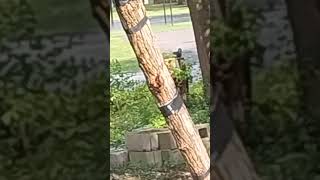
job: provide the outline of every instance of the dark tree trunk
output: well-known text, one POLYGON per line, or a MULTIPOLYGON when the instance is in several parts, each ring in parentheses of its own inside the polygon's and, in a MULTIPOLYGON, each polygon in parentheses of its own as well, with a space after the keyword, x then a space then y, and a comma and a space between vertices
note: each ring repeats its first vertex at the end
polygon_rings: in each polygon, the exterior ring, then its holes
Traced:
MULTIPOLYGON (((211 149, 211 154, 216 156, 213 167, 216 171, 219 177, 216 179, 223 180, 260 180, 239 136, 236 129, 236 122, 242 122, 245 126, 245 121, 250 114, 250 107, 246 106, 250 98, 250 75, 251 77, 249 63, 247 55, 228 61, 233 63, 225 63, 223 59, 213 59, 213 53, 214 47, 211 46, 211 56, 210 60, 211 64, 211 84, 212 89, 211 98, 211 121, 212 125, 211 138, 211 142, 213 149, 211 149)), ((211 2, 212 4, 211 14, 214 15, 211 19, 216 18, 224 18, 227 16, 226 1, 222 0, 216 0, 211 2)))
MULTIPOLYGON (((134 33, 127 30, 130 28, 135 27, 144 19, 146 12, 142 0, 128 1, 124 4, 121 5, 119 0, 116 3, 116 8, 123 27, 127 34, 129 40, 138 60, 139 65, 145 76, 149 88, 151 92, 157 100, 160 107, 173 99, 177 91, 177 89, 168 69, 164 62, 163 56, 158 48, 157 49, 154 43, 155 40, 148 20, 146 24, 140 26, 134 33)), ((183 102, 180 109, 167 117, 163 111, 163 114, 166 118, 167 123, 176 141, 177 145, 183 156, 187 164, 194 179, 210 180, 210 174, 209 170, 210 166, 210 160, 205 147, 201 140, 201 139, 195 128, 188 111, 183 102)))
POLYGON ((231 117, 240 133, 240 135, 244 135, 248 127, 247 123, 250 117, 251 99, 251 75, 249 59, 250 57, 246 55, 242 56, 244 57, 239 57, 233 60, 231 60, 233 63, 229 65, 227 69, 223 69, 225 72, 223 82, 223 87, 226 94, 225 100, 225 104, 231 117))
POLYGON ((90 0, 91 7, 92 9, 92 13, 94 17, 98 22, 100 26, 106 35, 109 41, 110 33, 110 9, 112 8, 111 5, 111 0, 90 0))
POLYGON ((286 0, 289 18, 293 27, 294 39, 296 47, 298 59, 297 59, 300 76, 300 83, 302 90, 301 102, 303 106, 301 107, 302 111, 301 112, 303 117, 312 118, 320 120, 320 77, 319 73, 320 69, 320 0, 310 0, 306 1, 296 0, 286 0))
POLYGON ((210 1, 208 0, 188 0, 187 2, 190 12, 196 43, 198 56, 200 64, 205 93, 208 99, 209 99, 210 95, 210 1))
MULTIPOLYGON (((236 130, 234 125, 234 121, 233 116, 228 112, 232 111, 232 105, 225 105, 227 104, 226 100, 231 93, 225 91, 224 84, 218 79, 216 79, 218 70, 212 65, 213 72, 212 73, 213 84, 212 101, 211 112, 212 110, 211 121, 212 125, 211 126, 211 155, 216 156, 212 165, 211 165, 215 170, 220 177, 217 179, 226 180, 259 180, 259 178, 252 163, 236 130)), ((241 114, 237 114, 240 116, 241 114)))

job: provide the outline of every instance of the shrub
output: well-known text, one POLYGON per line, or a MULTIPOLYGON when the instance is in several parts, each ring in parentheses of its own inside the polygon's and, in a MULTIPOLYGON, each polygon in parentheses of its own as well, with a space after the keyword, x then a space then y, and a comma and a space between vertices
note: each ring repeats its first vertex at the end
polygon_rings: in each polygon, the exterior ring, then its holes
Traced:
POLYGON ((17 39, 27 38, 31 37, 35 31, 35 26, 37 22, 37 21, 34 15, 34 12, 27 0, 3 0, 5 1, 0 3, 0 40, 5 37, 6 38, 19 38, 17 39))
MULTIPOLYGON (((126 74, 123 74, 119 62, 115 61, 112 64, 111 73, 111 107, 110 105, 111 113, 110 131, 111 135, 111 146, 123 145, 125 133, 134 129, 145 127, 153 127, 155 128, 166 127, 165 119, 164 118, 158 109, 155 99, 144 82, 139 82, 130 80, 130 75, 126 74)), ((208 106, 203 95, 202 83, 196 83, 191 86, 191 91, 188 98, 187 106, 194 122, 198 123, 203 122, 209 122, 209 117, 208 106)))

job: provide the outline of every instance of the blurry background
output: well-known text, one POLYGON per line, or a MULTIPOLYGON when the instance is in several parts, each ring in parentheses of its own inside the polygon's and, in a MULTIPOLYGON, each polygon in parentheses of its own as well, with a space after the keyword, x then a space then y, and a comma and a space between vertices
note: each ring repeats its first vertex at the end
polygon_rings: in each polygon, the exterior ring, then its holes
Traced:
POLYGON ((106 177, 106 151, 107 147, 106 132, 106 118, 107 112, 105 95, 107 91, 106 70, 106 62, 108 55, 106 38, 92 16, 90 2, 86 0, 78 1, 64 1, 48 0, 44 1, 32 0, 2 0, 0 4, 0 99, 0 162, 0 179, 96 179, 102 179, 106 177))

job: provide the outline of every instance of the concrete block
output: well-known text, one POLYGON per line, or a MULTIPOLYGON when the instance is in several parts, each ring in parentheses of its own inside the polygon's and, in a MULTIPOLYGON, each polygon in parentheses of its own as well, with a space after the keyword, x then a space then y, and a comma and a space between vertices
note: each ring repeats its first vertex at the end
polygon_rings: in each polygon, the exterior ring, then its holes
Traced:
POLYGON ((142 152, 136 152, 130 151, 129 154, 129 161, 132 163, 139 163, 151 165, 162 165, 162 162, 161 151, 142 152))
POLYGON ((162 165, 162 155, 160 150, 156 151, 153 151, 154 159, 154 163, 160 165, 162 165))
POLYGON ((210 156, 210 138, 208 137, 206 138, 202 138, 202 141, 204 145, 205 146, 208 153, 210 156))
POLYGON ((181 153, 178 149, 174 149, 176 150, 162 150, 161 153, 163 162, 175 163, 176 164, 181 164, 185 162, 181 153))
POLYGON ((210 127, 209 123, 205 123, 207 124, 199 124, 195 125, 197 130, 198 130, 199 134, 201 138, 205 138, 210 137, 210 127))
POLYGON ((171 132, 169 131, 164 131, 166 132, 162 132, 158 133, 158 137, 159 149, 163 150, 168 149, 176 149, 177 147, 176 142, 173 137, 171 132))
POLYGON ((156 150, 159 148, 158 145, 158 137, 156 133, 151 133, 135 132, 131 132, 133 133, 128 133, 126 136, 126 145, 128 150, 131 151, 136 151, 140 152, 156 150))
POLYGON ((121 166, 125 165, 128 161, 128 152, 125 150, 121 151, 115 152, 110 152, 110 167, 112 168, 121 166))

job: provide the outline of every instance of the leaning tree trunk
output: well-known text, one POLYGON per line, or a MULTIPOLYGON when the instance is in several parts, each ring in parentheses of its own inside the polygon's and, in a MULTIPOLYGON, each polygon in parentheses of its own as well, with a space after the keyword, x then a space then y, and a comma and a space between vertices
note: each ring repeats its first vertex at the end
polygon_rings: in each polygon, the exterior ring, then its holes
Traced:
POLYGON ((210 166, 210 160, 205 147, 201 140, 201 139, 195 128, 187 109, 183 102, 181 102, 176 111, 167 113, 162 109, 166 104, 176 97, 177 90, 174 82, 166 66, 162 55, 159 49, 155 45, 154 38, 149 21, 146 18, 146 12, 142 0, 122 1, 116 0, 116 8, 120 18, 123 27, 125 31, 138 60, 139 65, 145 76, 149 88, 151 92, 155 97, 157 99, 159 108, 166 119, 168 127, 171 131, 184 158, 194 179, 201 179, 210 180, 210 174, 209 170, 210 166))
MULTIPOLYGON (((248 127, 248 122, 250 118, 251 100, 251 79, 250 64, 249 60, 250 56, 246 54, 241 57, 238 57, 232 60, 230 64, 224 64, 226 68, 221 70, 225 72, 222 82, 223 82, 223 87, 226 94, 224 101, 226 107, 231 118, 234 122, 240 135, 245 137, 248 127)), ((221 63, 220 66, 221 68, 221 63)))
POLYGON ((231 116, 228 113, 228 108, 225 104, 223 99, 226 94, 225 93, 222 86, 223 86, 219 81, 215 81, 213 85, 212 100, 212 104, 211 111, 212 109, 211 120, 212 125, 211 136, 211 147, 212 161, 214 161, 211 166, 215 171, 217 175, 216 179, 223 180, 259 180, 259 178, 239 136, 235 130, 231 116))
MULTIPOLYGON (((214 51, 211 45, 210 61, 211 65, 211 85, 212 89, 211 98, 211 119, 212 127, 211 134, 211 154, 215 156, 213 166, 218 175, 218 180, 259 180, 259 178, 252 163, 236 130, 234 121, 241 119, 242 121, 247 118, 245 113, 251 111, 244 109, 246 97, 250 96, 250 92, 244 88, 250 86, 250 82, 249 65, 247 60, 242 58, 231 62, 237 62, 232 64, 218 64, 218 60, 214 59, 213 56, 214 51)), ((223 0, 216 0, 211 2, 211 12, 212 16, 211 19, 216 18, 224 18, 227 14, 226 4, 220 4, 227 2, 223 0)))
POLYGON ((300 83, 302 90, 301 102, 303 106, 301 108, 302 117, 311 118, 320 120, 320 74, 319 76, 320 68, 320 4, 320 0, 309 0, 305 1, 297 0, 286 0, 289 18, 291 22, 293 30, 298 59, 297 60, 298 64, 298 68, 300 76, 300 83))
POLYGON ((198 56, 200 64, 200 68, 201 70, 205 93, 208 99, 209 99, 210 95, 210 4, 209 0, 188 0, 187 3, 189 8, 195 37, 197 49, 198 56))

